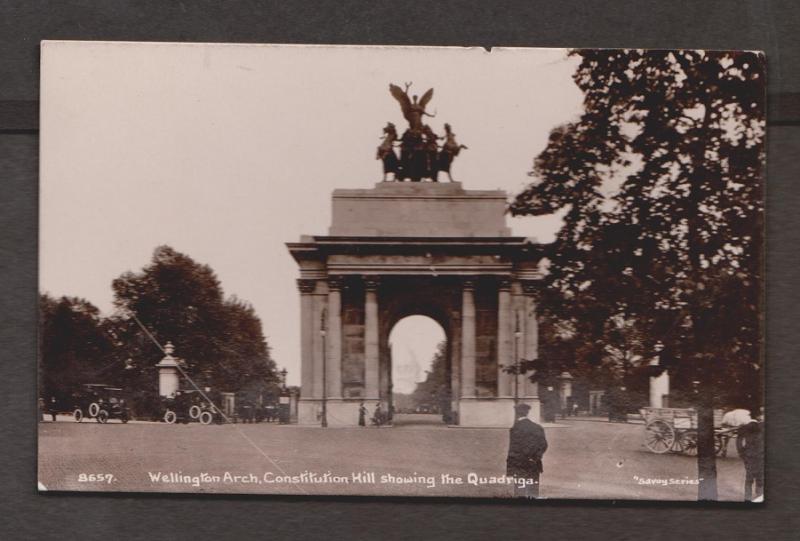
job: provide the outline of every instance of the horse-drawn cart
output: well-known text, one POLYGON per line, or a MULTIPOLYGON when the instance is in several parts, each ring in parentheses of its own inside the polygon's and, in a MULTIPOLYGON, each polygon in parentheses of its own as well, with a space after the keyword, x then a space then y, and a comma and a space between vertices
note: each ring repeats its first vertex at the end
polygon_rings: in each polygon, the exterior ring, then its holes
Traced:
MULTIPOLYGON (((688 408, 653 408, 647 407, 639 410, 645 423, 644 445, 652 452, 659 454, 670 452, 679 453, 693 456, 697 454, 697 414, 695 410, 688 408)), ((726 456, 728 443, 736 433, 736 428, 721 426, 722 411, 714 411, 714 435, 715 451, 717 455, 726 456)))

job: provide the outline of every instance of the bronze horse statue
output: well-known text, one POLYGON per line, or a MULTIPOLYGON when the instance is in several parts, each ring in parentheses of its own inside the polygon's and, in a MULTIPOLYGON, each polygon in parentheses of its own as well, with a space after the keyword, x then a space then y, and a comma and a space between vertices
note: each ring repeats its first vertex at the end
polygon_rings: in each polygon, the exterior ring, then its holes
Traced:
POLYGON ((458 156, 462 149, 469 149, 464 145, 458 144, 453 133, 450 125, 446 123, 444 126, 446 134, 444 143, 438 157, 438 170, 441 171, 446 172, 449 179, 452 183, 454 181, 450 171, 451 165, 455 157, 458 156))
POLYGON ((395 181, 397 179, 399 168, 399 162, 394 150, 394 144, 398 138, 396 129, 393 123, 389 122, 383 130, 383 140, 381 144, 377 149, 376 158, 382 161, 383 165, 383 181, 386 182, 388 174, 391 172, 395 181))

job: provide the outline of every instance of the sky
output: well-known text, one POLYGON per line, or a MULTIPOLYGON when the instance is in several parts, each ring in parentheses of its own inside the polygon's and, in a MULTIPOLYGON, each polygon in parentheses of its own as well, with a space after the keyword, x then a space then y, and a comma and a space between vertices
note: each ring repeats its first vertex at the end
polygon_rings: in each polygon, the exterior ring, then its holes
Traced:
MULTIPOLYGON (((388 85, 412 82, 411 94, 435 88, 428 110, 437 116, 426 120, 438 134, 450 122, 459 142, 469 146, 455 161, 451 173, 467 189, 504 189, 511 197, 532 180, 528 175, 535 156, 544 149, 550 130, 579 116, 582 98, 571 77, 579 61, 560 49, 442 48, 188 44, 50 41, 42 44, 40 199, 40 289, 50 294, 85 297, 107 315, 113 311, 111 282, 122 273, 147 266, 156 247, 165 243, 214 269, 226 294, 251 302, 260 318, 276 363, 289 371, 288 383, 299 384, 299 294, 294 283, 299 271, 284 245, 306 235, 326 235, 331 219, 331 191, 336 188, 369 188, 382 179, 381 163, 374 158, 384 124, 391 120, 401 132, 406 124, 397 102, 390 96, 388 85)), ((442 334, 436 324, 419 317, 396 327, 392 340, 397 369, 422 380, 442 334)), ((551 243, 561 223, 558 215, 538 218, 507 218, 513 234, 551 243)))

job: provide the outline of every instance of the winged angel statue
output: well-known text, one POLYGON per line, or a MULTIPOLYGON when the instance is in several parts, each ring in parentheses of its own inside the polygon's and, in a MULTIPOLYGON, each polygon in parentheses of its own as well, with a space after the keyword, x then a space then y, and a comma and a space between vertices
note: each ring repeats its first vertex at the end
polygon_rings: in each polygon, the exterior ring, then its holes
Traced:
POLYGON ((422 97, 419 101, 417 95, 413 95, 413 102, 409 99, 408 90, 412 83, 406 83, 406 87, 404 91, 398 85, 390 84, 389 88, 392 95, 400 104, 404 117, 408 122, 411 130, 422 131, 423 127, 422 120, 424 116, 435 117, 435 115, 428 114, 425 110, 426 106, 433 97, 433 88, 429 89, 422 97))
POLYGON ((404 118, 408 121, 409 127, 400 139, 400 155, 399 160, 394 149, 398 139, 395 126, 390 121, 383 131, 383 142, 378 148, 376 158, 383 162, 384 174, 383 181, 387 180, 388 174, 392 173, 396 181, 410 180, 417 183, 425 177, 437 183, 439 171, 446 172, 451 182, 450 167, 453 160, 465 146, 458 144, 449 124, 445 124, 446 137, 440 137, 433 132, 432 128, 423 122, 424 117, 435 118, 435 114, 427 113, 426 108, 433 96, 433 88, 426 91, 420 100, 415 94, 410 99, 408 91, 412 83, 405 83, 405 90, 394 84, 389 85, 390 94, 399 102, 404 118), (440 147, 438 141, 443 139, 445 143, 440 147))

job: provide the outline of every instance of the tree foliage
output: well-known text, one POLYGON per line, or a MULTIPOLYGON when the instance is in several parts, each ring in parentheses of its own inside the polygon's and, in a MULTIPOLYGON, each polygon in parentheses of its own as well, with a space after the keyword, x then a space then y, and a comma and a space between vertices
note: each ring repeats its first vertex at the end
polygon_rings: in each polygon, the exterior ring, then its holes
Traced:
POLYGON ((51 396, 63 404, 86 383, 100 383, 126 388, 137 415, 157 414, 159 405, 157 364, 164 354, 143 331, 133 316, 137 318, 162 345, 169 341, 175 345, 189 375, 199 386, 210 386, 216 391, 240 391, 255 388, 275 388, 279 380, 259 319, 251 305, 235 297, 225 298, 218 279, 210 267, 201 264, 167 246, 156 248, 151 262, 139 272, 126 272, 113 282, 115 314, 105 319, 96 307, 84 299, 65 297, 56 299, 44 294, 40 296, 40 396, 49 402, 51 396))
POLYGON ((107 373, 111 344, 102 327, 102 320, 98 309, 86 300, 72 297, 63 297, 56 299, 43 293, 39 298, 40 338, 40 395, 48 402, 52 396, 60 403, 68 399, 79 386, 85 383, 106 383, 105 378, 110 377, 107 373))
POLYGON ((113 319, 120 345, 126 350, 122 354, 136 359, 136 363, 142 365, 141 373, 149 379, 149 367, 164 354, 145 335, 131 316, 135 315, 162 345, 169 341, 175 345, 177 355, 185 361, 188 373, 201 385, 208 385, 218 390, 235 391, 255 378, 273 382, 279 380, 259 319, 249 304, 237 298, 225 298, 219 281, 212 269, 167 246, 156 248, 151 263, 139 272, 126 272, 113 282, 114 302, 121 314, 113 319))
POLYGON ((544 318, 572 328, 572 335, 583 344, 571 344, 572 365, 597 366, 608 356, 608 345, 624 337, 618 330, 633 325, 637 355, 646 360, 659 352, 663 363, 671 369, 678 382, 698 382, 699 444, 701 498, 716 498, 712 409, 714 405, 759 406, 761 398, 761 326, 763 218, 762 213, 765 112, 764 58, 759 54, 742 52, 596 50, 571 52, 582 59, 573 79, 584 94, 584 112, 579 120, 553 130, 546 149, 536 158, 532 175, 538 179, 517 196, 511 207, 512 214, 543 215, 566 207, 565 223, 552 251, 546 287, 541 298, 544 318))
POLYGON ((432 361, 430 370, 426 370, 426 379, 418 383, 411 395, 412 403, 418 406, 424 407, 432 411, 443 411, 443 405, 450 400, 449 390, 450 388, 447 378, 447 342, 443 341, 438 344, 432 361))

